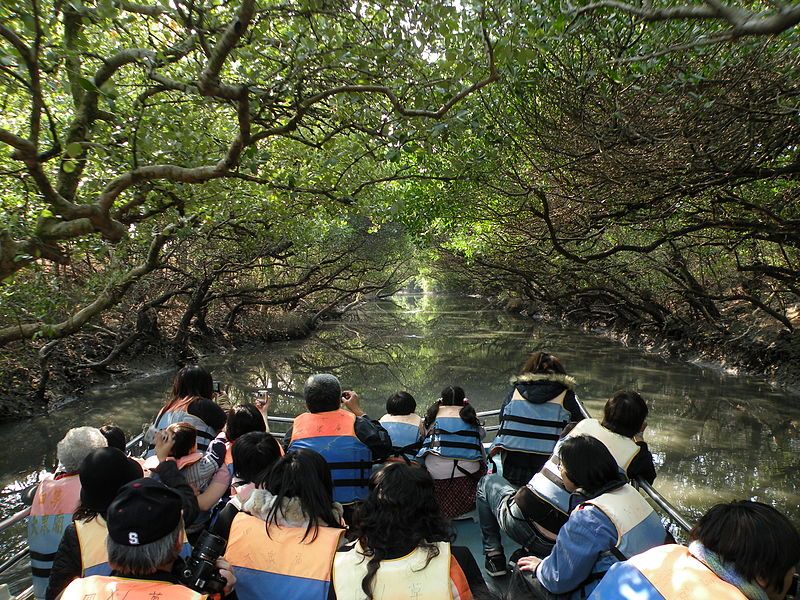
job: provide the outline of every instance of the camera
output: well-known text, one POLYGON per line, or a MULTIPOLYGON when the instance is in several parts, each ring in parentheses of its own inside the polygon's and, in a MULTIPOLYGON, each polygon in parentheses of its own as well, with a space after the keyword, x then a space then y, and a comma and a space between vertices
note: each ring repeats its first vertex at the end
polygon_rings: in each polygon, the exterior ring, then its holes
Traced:
POLYGON ((219 381, 213 381, 213 388, 212 388, 214 393, 221 393, 221 385, 219 381))
POLYGON ((156 427, 152 424, 145 424, 143 427, 142 438, 144 443, 150 445, 154 445, 157 431, 156 427))
POLYGON ((185 559, 183 567, 180 573, 180 579, 182 584, 198 592, 210 594, 220 593, 225 589, 226 581, 220 574, 214 562, 224 553, 227 543, 225 539, 205 531, 198 539, 189 558, 185 559))

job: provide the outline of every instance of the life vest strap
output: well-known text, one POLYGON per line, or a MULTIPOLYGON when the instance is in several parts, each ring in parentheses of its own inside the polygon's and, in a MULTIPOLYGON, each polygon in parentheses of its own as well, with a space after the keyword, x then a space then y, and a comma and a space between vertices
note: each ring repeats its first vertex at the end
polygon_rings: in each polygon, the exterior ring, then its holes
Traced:
POLYGON ((565 421, 563 420, 557 421, 512 415, 508 415, 503 417, 502 421, 504 422, 509 421, 545 427, 558 427, 562 429, 567 425, 569 421, 565 421))
POLYGON ((437 431, 440 433, 444 433, 452 435, 457 435, 467 437, 475 437, 476 439, 480 439, 480 433, 476 430, 464 430, 450 431, 441 427, 437 427, 437 431))
POLYGON ((497 436, 506 435, 524 438, 539 439, 553 441, 558 441, 560 438, 560 434, 556 433, 531 432, 529 431, 515 430, 501 426, 497 436))
POLYGON ((57 552, 49 553, 42 553, 31 550, 29 552, 31 560, 43 561, 47 561, 51 562, 55 559, 57 552))
POLYGON ((453 448, 472 449, 480 451, 482 450, 482 445, 472 442, 463 442, 447 441, 435 440, 430 443, 429 448, 453 448))
POLYGON ((563 480, 547 469, 542 469, 539 473, 554 484, 560 488, 565 490, 563 480))
POLYGON ((33 577, 40 577, 44 578, 49 579, 51 572, 51 568, 46 568, 36 567, 31 564, 30 570, 31 568, 31 573, 33 577))

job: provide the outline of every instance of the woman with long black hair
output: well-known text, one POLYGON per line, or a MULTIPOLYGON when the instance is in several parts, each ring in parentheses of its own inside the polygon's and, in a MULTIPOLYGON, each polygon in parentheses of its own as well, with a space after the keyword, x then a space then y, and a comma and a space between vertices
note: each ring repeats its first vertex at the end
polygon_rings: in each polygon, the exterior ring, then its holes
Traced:
MULTIPOLYGON (((225 411, 213 401, 214 387, 212 375, 200 365, 188 365, 179 370, 174 378, 170 396, 158 413, 153 423, 154 430, 162 430, 174 423, 183 422, 189 423, 197 429, 197 447, 200 452, 205 452, 211 442, 225 425, 226 419, 225 411)), ((155 454, 154 440, 151 440, 146 454, 147 458, 155 454)), ((224 447, 220 453, 224 456, 224 447)))
POLYGON ((334 556, 343 536, 342 506, 332 500, 333 485, 329 469, 322 455, 308 449, 298 449, 289 451, 275 463, 262 486, 254 490, 241 511, 234 518, 229 532, 226 558, 232 565, 237 578, 236 591, 240 600, 292 599, 297 600, 326 600, 331 592, 331 569, 334 556))
POLYGON ((464 571, 455 557, 451 545, 452 534, 448 522, 443 518, 435 498, 433 480, 424 469, 403 463, 391 463, 371 477, 369 496, 356 512, 354 526, 357 540, 337 553, 334 566, 334 587, 338 600, 429 599, 449 598, 465 600, 473 597, 464 571))

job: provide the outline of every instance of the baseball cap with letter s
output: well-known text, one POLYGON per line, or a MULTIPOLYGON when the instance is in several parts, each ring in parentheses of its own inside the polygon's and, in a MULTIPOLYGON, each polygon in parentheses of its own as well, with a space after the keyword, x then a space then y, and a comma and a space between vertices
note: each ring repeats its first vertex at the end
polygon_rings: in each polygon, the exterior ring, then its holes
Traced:
POLYGON ((143 478, 131 482, 123 486, 109 507, 107 513, 107 525, 109 537, 118 544, 128 546, 137 546, 152 543, 172 533, 181 524, 182 510, 182 503, 180 495, 160 482, 149 478, 143 478))

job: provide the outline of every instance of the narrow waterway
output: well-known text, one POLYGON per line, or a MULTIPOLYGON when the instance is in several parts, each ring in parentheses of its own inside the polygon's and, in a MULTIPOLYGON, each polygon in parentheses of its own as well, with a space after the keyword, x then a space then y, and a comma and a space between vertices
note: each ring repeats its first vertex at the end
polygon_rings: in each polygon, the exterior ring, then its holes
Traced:
MULTIPOLYGON (((433 296, 397 296, 393 300, 366 305, 338 322, 329 322, 309 339, 246 349, 205 361, 234 402, 245 401, 258 389, 271 388, 273 400, 270 414, 293 417, 304 409, 300 393, 304 379, 311 373, 325 371, 337 373, 345 387, 357 390, 370 417, 383 415, 385 399, 398 389, 408 390, 416 397, 420 414, 448 385, 461 385, 478 411, 498 408, 508 388, 507 383, 531 350, 544 349, 558 355, 578 382, 577 393, 592 414, 599 415, 605 400, 619 388, 636 389, 645 397, 651 410, 646 435, 658 467, 656 487, 691 519, 719 500, 749 498, 771 503, 800 523, 800 493, 796 485, 800 463, 800 397, 774 388, 765 382, 648 354, 584 332, 545 325, 485 307, 482 299, 433 296)), ((165 397, 175 368, 165 364, 162 373, 96 389, 50 416, 0 426, 5 449, 0 457, 1 518, 20 509, 19 491, 55 462, 55 444, 70 427, 87 424, 99 426, 112 421, 133 435, 155 414, 165 397)), ((21 546, 25 528, 20 525, 0 534, 3 558, 21 546)), ((0 578, 20 587, 25 572, 19 570, 0 578)))

